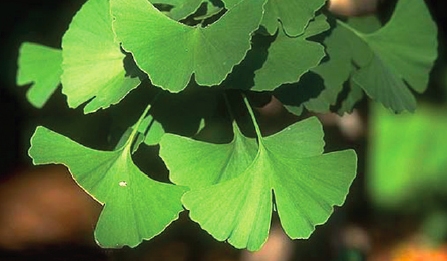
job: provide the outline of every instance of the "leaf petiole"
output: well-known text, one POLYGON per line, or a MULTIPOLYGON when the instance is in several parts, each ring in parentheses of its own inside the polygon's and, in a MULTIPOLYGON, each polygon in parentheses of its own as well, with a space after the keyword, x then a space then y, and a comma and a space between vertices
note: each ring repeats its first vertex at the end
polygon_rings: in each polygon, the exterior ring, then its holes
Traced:
POLYGON ((158 92, 153 99, 152 102, 149 103, 141 115, 139 119, 135 125, 134 124, 135 128, 133 128, 132 132, 125 144, 124 148, 125 148, 130 150, 134 142, 141 124, 143 124, 142 123, 146 116, 149 112, 151 108, 153 103, 157 100, 160 95, 161 92, 158 92))
POLYGON ((261 146, 259 147, 263 147, 263 142, 261 132, 258 124, 255 117, 254 112, 245 94, 242 94, 244 101, 244 102, 251 117, 256 133, 259 145, 261 146))

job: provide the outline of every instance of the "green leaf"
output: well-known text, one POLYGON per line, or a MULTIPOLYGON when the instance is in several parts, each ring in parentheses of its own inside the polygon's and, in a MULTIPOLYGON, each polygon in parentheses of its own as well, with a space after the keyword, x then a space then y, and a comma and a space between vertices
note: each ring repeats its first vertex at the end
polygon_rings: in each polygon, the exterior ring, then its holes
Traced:
POLYGON ((342 22, 338 22, 337 30, 345 30, 346 40, 352 44, 353 62, 360 68, 353 76, 353 80, 364 89, 368 96, 380 102, 386 107, 396 112, 400 112, 405 110, 414 111, 416 104, 415 98, 407 86, 408 83, 415 91, 422 93, 428 85, 429 74, 437 55, 437 28, 424 1, 416 0, 402 0, 397 3, 395 11, 390 21, 381 29, 372 33, 363 33, 342 22))
MULTIPOLYGON (((158 143, 162 140, 161 139, 165 133, 165 131, 161 123, 156 120, 150 115, 143 120, 138 129, 139 132, 144 135, 144 142, 145 144, 150 146, 160 144, 158 143)), ((134 128, 136 127, 135 125, 134 128)))
POLYGON ((273 36, 279 28, 280 21, 287 35, 292 36, 297 36, 303 33, 310 20, 315 17, 315 12, 324 6, 326 0, 314 0, 310 1, 306 0, 269 0, 265 6, 265 13, 261 25, 266 28, 267 32, 273 36))
POLYGON ((189 185, 193 189, 181 198, 186 208, 190 210, 190 217, 218 240, 222 241, 226 240, 237 248, 245 248, 258 251, 267 240, 273 208, 273 192, 275 196, 275 204, 285 231, 292 238, 308 238, 316 225, 325 223, 332 212, 332 205, 342 205, 356 173, 356 157, 354 151, 347 151, 323 154, 323 133, 321 125, 315 117, 310 119, 297 123, 272 136, 264 138, 258 136, 258 150, 254 150, 252 140, 242 136, 235 126, 235 137, 233 143, 221 145, 209 144, 171 135, 163 137, 161 143, 161 156, 170 170, 171 180, 176 183, 189 185), (186 162, 194 162, 194 169, 185 170, 180 167, 186 162), (235 144, 238 140, 244 142, 243 150, 235 144), (251 155, 242 157, 237 155, 238 152, 251 155))
POLYGON ((276 37, 257 35, 253 37, 251 49, 242 63, 236 67, 223 84, 226 88, 247 89, 255 91, 272 91, 286 83, 294 83, 300 81, 301 77, 307 72, 318 65, 325 55, 324 48, 321 44, 307 40, 311 37, 321 33, 330 28, 323 14, 311 22, 304 33, 297 37, 288 37, 281 28, 276 37))
POLYGON ((61 50, 48 47, 33 43, 26 42, 21 45, 19 52, 18 71, 16 81, 18 85, 23 85, 32 84, 32 86, 27 93, 27 98, 30 103, 37 108, 42 108, 57 88, 60 83, 60 80, 62 72, 61 66, 62 62, 62 57, 61 50))
POLYGON ((218 145, 195 140, 177 135, 167 134, 163 137, 160 143, 160 156, 165 161, 170 172, 170 180, 175 184, 187 186, 193 188, 208 186, 232 179, 247 168, 254 159, 257 149, 256 140, 244 137, 235 123, 233 125, 234 137, 232 143, 218 145))
POLYGON ((114 151, 98 151, 83 146, 63 136, 43 127, 38 127, 31 140, 31 146, 29 154, 33 159, 34 164, 63 164, 68 167, 74 179, 86 192, 99 202, 105 205, 99 218, 95 231, 95 238, 100 246, 110 248, 115 248, 125 246, 136 247, 143 239, 147 240, 159 234, 173 221, 178 218, 178 214, 183 210, 180 199, 185 192, 185 188, 155 181, 147 177, 132 161, 130 151, 133 138, 129 139, 127 143, 119 149, 114 151))
POLYGON ((63 38, 62 42, 63 56, 63 73, 62 75, 63 93, 67 95, 69 107, 75 108, 83 103, 88 102, 84 110, 85 113, 90 113, 102 108, 107 108, 111 105, 119 103, 130 91, 138 86, 140 82, 139 79, 126 77, 126 72, 124 68, 123 62, 125 55, 121 52, 119 43, 115 41, 115 37, 112 27, 112 18, 110 14, 109 0, 88 0, 74 18, 63 38))
POLYGON ((330 28, 325 16, 321 15, 311 22, 302 35, 294 38, 287 36, 283 30, 280 29, 277 37, 268 50, 268 55, 267 59, 261 68, 255 72, 254 83, 254 87, 250 90, 259 91, 272 91, 283 84, 288 83, 294 83, 299 81, 302 75, 318 65, 325 56, 324 47, 318 43, 307 40, 308 38, 324 32, 330 28))
MULTIPOLYGON (((285 106, 287 110, 297 115, 301 115, 304 107, 310 111, 320 113, 326 113, 330 112, 331 107, 337 103, 337 99, 343 88, 344 83, 351 77, 351 73, 355 69, 352 63, 353 52, 355 43, 347 42, 350 37, 350 32, 343 30, 331 30, 325 38, 323 43, 326 47, 327 56, 317 67, 310 70, 312 72, 303 76, 298 84, 286 85, 276 90, 274 94, 285 106)), ((360 29, 364 32, 376 31, 380 27, 380 23, 376 17, 351 18, 349 19, 348 24, 360 29)), ((344 110, 349 111, 353 108, 346 108, 344 110)), ((349 103, 352 107, 355 103, 349 103)), ((355 98, 360 99, 357 94, 355 98)), ((359 93, 364 93, 361 89, 359 93)))
POLYGON ((250 48, 251 35, 259 26, 262 17, 264 1, 254 0, 228 0, 224 1, 227 12, 216 22, 206 27, 191 27, 177 22, 165 16, 146 0, 111 0, 112 13, 115 18, 113 26, 119 40, 122 44, 124 49, 129 51, 134 55, 137 65, 148 74, 153 84, 171 92, 178 92, 184 89, 194 73, 196 82, 200 85, 210 86, 220 84, 230 72, 235 64, 240 63, 250 48))

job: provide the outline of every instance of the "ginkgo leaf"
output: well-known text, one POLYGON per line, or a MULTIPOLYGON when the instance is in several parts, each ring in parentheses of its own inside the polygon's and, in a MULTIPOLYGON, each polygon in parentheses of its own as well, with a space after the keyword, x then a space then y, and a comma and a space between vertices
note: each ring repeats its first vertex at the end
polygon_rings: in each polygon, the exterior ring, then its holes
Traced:
POLYGON ((429 75, 437 55, 437 28, 424 1, 418 0, 402 0, 397 3, 395 11, 390 21, 378 31, 371 33, 363 33, 342 22, 338 21, 338 26, 333 30, 342 30, 346 36, 345 41, 351 44, 352 59, 359 69, 353 76, 353 81, 363 88, 370 97, 380 102, 386 107, 396 112, 400 112, 405 110, 414 111, 416 105, 416 101, 407 84, 420 93, 424 91, 428 84, 429 75))
POLYGON ((278 29, 279 25, 278 20, 280 21, 287 35, 292 36, 297 36, 303 33, 309 22, 311 20, 315 17, 315 12, 324 6, 326 0, 314 0, 310 1, 306 0, 269 0, 265 6, 265 13, 261 25, 266 28, 267 32, 272 35, 274 35, 278 29))
POLYGON ((33 159, 34 164, 63 164, 68 167, 74 179, 86 192, 99 202, 105 205, 99 218, 95 231, 95 238, 100 246, 110 248, 115 248, 125 246, 135 247, 144 240, 149 239, 159 234, 173 221, 178 218, 178 214, 183 210, 180 200, 186 189, 182 187, 158 182, 147 177, 132 161, 130 151, 133 138, 129 139, 127 143, 119 149, 114 151, 98 151, 83 146, 63 136, 43 127, 38 127, 31 140, 31 146, 29 154, 33 159))
POLYGON ((17 80, 16 81, 18 85, 23 85, 32 84, 32 86, 27 93, 27 99, 32 105, 38 108, 42 108, 57 88, 61 80, 60 80, 62 72, 61 66, 62 62, 62 57, 61 50, 40 45, 35 43, 25 42, 20 48, 19 54, 17 80))
POLYGON ((63 72, 62 76, 63 92, 67 97, 69 106, 75 108, 88 101, 87 105, 84 109, 84 113, 90 113, 102 108, 107 108, 111 105, 119 103, 130 91, 138 86, 140 82, 138 78, 132 78, 126 77, 126 73, 123 62, 125 56, 121 51, 119 43, 115 41, 115 35, 112 29, 112 18, 110 12, 109 0, 88 0, 74 18, 63 38, 62 42, 63 56, 63 72))
MULTIPOLYGON (((342 205, 356 173, 356 157, 354 151, 347 151, 323 154, 323 133, 321 125, 315 117, 310 119, 297 123, 272 136, 264 138, 258 136, 258 150, 241 150, 245 153, 251 153, 252 162, 248 165, 246 157, 228 157, 237 150, 233 143, 221 145, 208 144, 184 138, 167 135, 161 141, 162 150, 161 155, 171 172, 171 178, 173 182, 189 183, 191 190, 183 196, 182 201, 186 208, 190 210, 190 217, 217 239, 221 241, 226 240, 237 248, 245 248, 258 251, 267 240, 273 209, 273 192, 275 196, 275 205, 286 233, 292 238, 308 238, 317 225, 326 222, 331 213, 334 205, 342 205), (179 167, 185 162, 194 162, 194 170, 184 170, 179 167), (248 166, 244 168, 233 168, 229 174, 225 167, 230 164, 248 166), (216 179, 216 177, 231 177, 223 180, 216 179), (202 149, 209 154, 201 153, 202 149)), ((250 140, 235 132, 235 139, 250 140)))
POLYGON ((312 68, 317 67, 326 54, 323 46, 318 43, 307 40, 308 38, 324 32, 330 28, 325 16, 321 15, 311 22, 304 33, 298 37, 293 38, 286 35, 283 30, 279 30, 277 37, 268 50, 268 55, 267 59, 260 69, 255 72, 254 83, 254 87, 250 90, 259 91, 272 91, 283 84, 298 82, 302 76, 312 68))
POLYGON ((194 188, 212 185, 234 178, 248 167, 254 159, 257 149, 256 140, 244 137, 235 123, 233 124, 234 138, 230 144, 213 144, 195 140, 177 135, 167 134, 163 137, 160 143, 160 156, 165 161, 170 172, 170 180, 175 184, 182 185, 194 188))
POLYGON ((308 38, 319 34, 329 29, 329 25, 326 21, 326 17, 321 15, 311 22, 304 33, 297 37, 288 37, 281 28, 276 37, 257 36, 253 37, 251 49, 242 63, 236 67, 226 80, 223 85, 229 88, 244 89, 249 89, 255 91, 272 91, 284 84, 298 82, 305 73, 318 65, 325 55, 324 48, 321 44, 308 40, 308 38))
MULTIPOLYGON (((350 37, 348 32, 344 30, 332 30, 324 39, 323 43, 326 47, 327 56, 317 67, 310 70, 311 72, 302 77, 300 83, 289 85, 285 85, 275 91, 274 95, 284 104, 287 110, 297 115, 301 115, 304 107, 310 111, 320 113, 325 113, 330 112, 331 107, 337 103, 338 96, 342 90, 345 83, 351 76, 352 72, 355 68, 352 63, 353 44, 347 43, 347 41, 350 37)), ((359 29, 363 32, 368 32, 375 31, 381 27, 377 17, 372 17, 351 18, 347 21, 349 25, 359 29)), ((350 109, 346 107, 343 111, 350 111, 350 109)), ((348 104, 354 105, 352 102, 348 104)))
POLYGON ((228 0, 224 1, 227 11, 218 21, 204 28, 199 26, 191 27, 180 23, 169 18, 156 9, 152 4, 145 0, 111 0, 111 9, 114 17, 113 28, 124 49, 132 53, 138 66, 148 74, 153 84, 171 92, 178 92, 184 89, 194 74, 196 82, 200 85, 210 86, 220 84, 232 70, 233 66, 240 63, 250 48, 251 35, 259 26, 262 17, 264 0, 228 0))

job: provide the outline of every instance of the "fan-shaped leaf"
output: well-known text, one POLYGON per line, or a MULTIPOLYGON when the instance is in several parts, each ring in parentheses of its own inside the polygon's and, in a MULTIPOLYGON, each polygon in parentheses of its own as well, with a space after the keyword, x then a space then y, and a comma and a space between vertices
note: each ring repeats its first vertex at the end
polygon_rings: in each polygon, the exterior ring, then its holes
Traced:
MULTIPOLYGON (((322 139, 323 134, 321 126, 315 117, 293 125, 270 137, 260 138, 257 153, 252 149, 242 149, 242 153, 249 153, 253 160, 249 163, 250 158, 232 157, 238 148, 234 142, 226 145, 214 145, 174 136, 165 136, 161 142, 162 151, 161 155, 171 172, 171 179, 178 184, 188 183, 193 190, 186 193, 182 200, 186 208, 190 210, 190 217, 218 240, 226 240, 237 248, 260 249, 267 239, 273 210, 272 193, 275 193, 275 204, 285 231, 292 238, 308 238, 316 225, 326 222, 332 211, 332 205, 342 205, 356 172, 356 157, 353 151, 345 151, 322 155, 324 143, 322 139), (195 170, 185 170, 180 167, 183 162, 194 162, 195 170), (246 168, 230 168, 229 173, 226 165, 242 165, 246 168), (215 177, 224 177, 223 181, 215 177)), ((240 139, 252 143, 249 139, 235 132, 235 140, 240 139)))
POLYGON ((315 12, 324 6, 326 0, 314 0, 310 1, 306 0, 269 0, 265 7, 265 13, 261 25, 266 28, 269 34, 274 35, 278 29, 279 25, 278 19, 281 22, 287 35, 292 36, 297 36, 303 33, 310 20, 315 17, 315 12))
POLYGON ((230 72, 235 65, 241 62, 250 47, 251 34, 258 28, 262 17, 264 1, 254 0, 224 0, 225 6, 228 10, 218 21, 204 28, 200 27, 190 27, 172 20, 160 12, 146 0, 111 0, 111 9, 115 19, 113 27, 125 50, 132 52, 139 67, 148 74, 154 84, 172 92, 179 92, 186 87, 194 73, 197 84, 209 86, 220 84, 230 72))
POLYGON ((325 56, 324 47, 318 43, 307 40, 308 38, 324 32, 330 28, 325 16, 321 15, 311 22, 302 35, 294 38, 287 36, 283 30, 279 30, 277 37, 268 50, 268 58, 259 70, 255 71, 254 86, 251 90, 258 91, 272 91, 283 84, 290 83, 294 83, 299 81, 302 75, 318 65, 325 56))
POLYGON ((437 39, 436 25, 431 18, 429 11, 423 0, 400 0, 390 21, 381 29, 372 33, 363 33, 342 22, 338 22, 337 30, 344 30, 346 36, 345 41, 351 43, 352 51, 352 61, 360 68, 353 76, 353 80, 372 98, 380 102, 386 107, 398 112, 405 110, 414 111, 416 104, 416 100, 406 84, 408 83, 416 92, 423 92, 428 85, 429 73, 437 56, 437 39))
POLYGON ((231 143, 219 145, 198 141, 180 136, 171 134, 166 134, 162 139, 160 146, 160 155, 165 161, 170 172, 170 179, 173 183, 194 188, 212 185, 221 182, 232 179, 247 168, 254 159, 257 149, 256 140, 244 137, 235 123, 233 126, 234 134, 234 138, 231 143))
POLYGON ((38 108, 42 108, 57 88, 61 80, 60 80, 62 72, 61 66, 62 62, 62 55, 60 50, 33 43, 26 42, 22 44, 19 53, 18 68, 18 72, 16 81, 18 85, 24 85, 32 83, 32 87, 27 91, 27 99, 32 105, 38 108))
POLYGON ((63 38, 62 44, 63 52, 63 72, 62 76, 63 92, 67 96, 69 106, 75 108, 85 102, 89 101, 84 110, 87 113, 93 112, 101 108, 106 108, 113 104, 117 103, 125 97, 130 91, 138 86, 140 82, 139 79, 126 77, 126 72, 124 68, 123 61, 125 55, 121 52, 119 43, 115 41, 115 36, 112 30, 112 19, 110 12, 109 0, 88 0, 74 18, 63 38))
POLYGON ((95 238, 101 246, 111 248, 121 247, 125 245, 135 247, 144 239, 149 239, 161 233, 173 220, 177 219, 178 215, 183 209, 180 202, 181 197, 185 191, 183 187, 157 182, 148 178, 132 161, 130 151, 132 142, 130 138, 126 144, 116 151, 99 151, 84 147, 61 135, 42 127, 38 127, 31 140, 32 145, 29 152, 35 164, 63 164, 67 166, 78 184, 88 193, 99 202, 105 205, 97 224, 95 231, 95 238))

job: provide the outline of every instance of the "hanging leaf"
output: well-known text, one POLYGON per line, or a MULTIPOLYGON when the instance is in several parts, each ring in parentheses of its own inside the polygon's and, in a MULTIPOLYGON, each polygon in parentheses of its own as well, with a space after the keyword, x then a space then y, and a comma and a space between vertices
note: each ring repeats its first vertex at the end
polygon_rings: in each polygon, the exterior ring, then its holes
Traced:
POLYGON ((42 108, 57 88, 60 83, 60 80, 62 72, 61 66, 62 62, 62 57, 61 50, 40 45, 35 43, 26 42, 21 45, 19 53, 18 67, 17 80, 16 78, 17 85, 22 85, 33 84, 27 93, 27 98, 30 103, 37 108, 42 108))
POLYGON ((304 33, 297 37, 288 37, 281 28, 276 37, 257 36, 253 37, 251 49, 242 63, 236 67, 226 80, 223 85, 228 88, 239 89, 249 89, 255 91, 272 91, 283 84, 298 82, 305 73, 318 65, 325 55, 324 48, 321 44, 308 40, 308 38, 319 34, 329 29, 329 25, 326 21, 326 17, 321 15, 311 22, 304 33))
POLYGON ((148 74, 153 84, 171 92, 178 92, 184 89, 194 73, 196 82, 200 85, 210 86, 220 84, 230 72, 235 65, 241 62, 250 47, 251 34, 258 28, 262 17, 264 1, 254 0, 224 0, 227 12, 216 22, 206 27, 191 27, 177 22, 167 17, 156 9, 152 4, 145 0, 111 0, 112 13, 115 18, 113 26, 119 40, 125 49, 133 54, 139 67, 148 74))
POLYGON ((333 210, 331 206, 342 205, 356 173, 356 157, 353 151, 336 152, 322 155, 324 145, 322 127, 315 117, 290 126, 281 132, 266 138, 258 136, 258 148, 256 153, 252 145, 240 149, 235 144, 238 139, 248 144, 253 144, 251 140, 242 136, 235 126, 235 137, 232 143, 224 145, 214 145, 167 134, 161 141, 161 156, 170 170, 171 179, 174 183, 189 185, 192 190, 184 195, 182 200, 186 208, 190 210, 190 217, 218 240, 222 241, 226 240, 237 248, 245 248, 258 251, 267 240, 273 208, 273 192, 275 196, 275 205, 286 233, 292 238, 308 238, 313 231, 316 225, 325 223, 333 210), (180 168, 184 162, 194 162, 194 170, 180 168), (237 150, 250 154, 251 158, 233 156, 237 150), (224 166, 237 166, 227 170, 224 166), (202 150, 208 152, 202 154, 202 150))
POLYGON ((132 146, 133 137, 129 138, 126 144, 114 151, 98 151, 83 146, 63 136, 43 127, 38 127, 31 140, 31 146, 29 154, 33 159, 34 164, 63 164, 68 167, 73 177, 82 188, 97 201, 104 205, 95 230, 95 238, 100 246, 110 248, 115 248, 125 246, 135 247, 143 240, 147 240, 159 234, 173 221, 178 218, 178 214, 183 210, 180 200, 186 189, 182 187, 158 182, 150 179, 132 162, 130 150, 132 146))
POLYGON ((271 35, 275 34, 279 27, 280 21, 287 35, 292 36, 297 36, 303 33, 309 22, 311 20, 315 17, 315 12, 324 6, 326 0, 314 0, 310 1, 306 0, 269 0, 265 6, 265 13, 261 25, 266 28, 267 32, 271 35))
MULTIPOLYGON (((330 112, 331 107, 337 103, 337 99, 345 83, 351 76, 352 72, 355 68, 352 63, 352 57, 353 49, 351 44, 346 42, 350 37, 349 32, 342 30, 331 30, 322 43, 326 46, 327 57, 316 68, 312 68, 310 73, 304 75, 298 84, 285 85, 275 91, 274 95, 284 104, 287 110, 297 115, 301 115, 304 108, 310 111, 320 113, 326 113, 330 112)), ((349 25, 364 32, 371 32, 375 31, 381 27, 379 20, 373 16, 368 17, 351 18, 347 21, 349 25)), ((344 103, 345 106, 350 105, 354 106, 356 103, 344 103)), ((343 111, 350 111, 353 109, 345 107, 343 111)), ((358 99, 360 94, 356 92, 358 99)), ((330 22, 334 23, 333 18, 330 22)), ((360 93, 364 93, 361 89, 360 93)))
POLYGON ((268 50, 268 58, 260 69, 255 72, 254 83, 254 87, 250 90, 259 91, 272 91, 283 84, 298 82, 302 76, 312 68, 316 67, 325 56, 324 47, 318 43, 307 40, 308 38, 324 32, 330 28, 325 16, 321 15, 311 22, 302 35, 294 38, 287 36, 283 30, 279 30, 277 37, 268 50))
POLYGON ((414 111, 416 105, 416 101, 407 84, 416 91, 422 93, 427 88, 430 71, 437 56, 437 29, 428 9, 424 2, 419 0, 402 0, 397 3, 395 11, 390 21, 381 29, 372 33, 363 33, 344 23, 339 21, 335 30, 344 30, 346 36, 345 41, 349 43, 352 51, 351 58, 359 69, 353 76, 353 81, 364 89, 368 96, 380 102, 386 107, 396 112, 401 112, 405 110, 414 111))
POLYGON ((62 44, 63 54, 62 75, 63 93, 67 95, 69 107, 75 108, 79 106, 83 103, 88 102, 84 110, 85 113, 90 113, 102 108, 108 108, 109 106, 120 102, 130 91, 138 86, 140 82, 138 78, 132 78, 126 77, 126 72, 124 68, 123 62, 125 55, 121 52, 119 43, 115 41, 115 37, 112 27, 112 18, 110 14, 109 0, 88 0, 74 18, 63 38, 62 44))
POLYGON ((256 155, 257 147, 255 140, 243 136, 235 122, 233 125, 234 137, 232 143, 219 145, 199 141, 177 135, 167 134, 162 138, 160 145, 160 155, 167 164, 167 166, 170 171, 170 179, 173 183, 194 188, 208 186, 232 179, 245 170, 251 163, 256 155))

